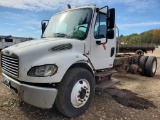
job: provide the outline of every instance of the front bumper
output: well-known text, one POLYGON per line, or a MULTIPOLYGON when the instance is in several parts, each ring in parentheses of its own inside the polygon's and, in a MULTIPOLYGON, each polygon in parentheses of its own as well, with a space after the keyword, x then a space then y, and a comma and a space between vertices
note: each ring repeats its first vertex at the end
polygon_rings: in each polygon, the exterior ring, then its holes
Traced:
POLYGON ((20 97, 23 101, 34 106, 42 108, 51 108, 53 106, 57 93, 57 89, 53 88, 44 87, 40 87, 26 84, 24 84, 15 80, 3 73, 2 72, 3 83, 8 86, 8 87, 16 92, 20 97))

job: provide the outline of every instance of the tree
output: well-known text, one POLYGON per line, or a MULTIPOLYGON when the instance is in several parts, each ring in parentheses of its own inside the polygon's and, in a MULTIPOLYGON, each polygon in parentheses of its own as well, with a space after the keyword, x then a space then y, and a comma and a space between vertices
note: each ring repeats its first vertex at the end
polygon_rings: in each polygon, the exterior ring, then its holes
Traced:
POLYGON ((132 34, 127 36, 121 35, 120 34, 120 39, 121 41, 126 43, 129 44, 142 44, 144 43, 149 44, 153 43, 157 45, 160 45, 160 29, 154 29, 152 30, 146 31, 139 34, 135 33, 132 34))

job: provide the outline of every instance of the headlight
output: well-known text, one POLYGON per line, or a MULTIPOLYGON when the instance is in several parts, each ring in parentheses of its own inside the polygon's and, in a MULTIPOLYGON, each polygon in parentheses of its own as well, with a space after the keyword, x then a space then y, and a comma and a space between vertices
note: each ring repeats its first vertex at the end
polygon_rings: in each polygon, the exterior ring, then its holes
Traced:
POLYGON ((57 72, 58 68, 56 65, 45 65, 41 66, 36 66, 30 69, 28 73, 28 76, 38 77, 42 77, 51 76, 55 74, 57 72))

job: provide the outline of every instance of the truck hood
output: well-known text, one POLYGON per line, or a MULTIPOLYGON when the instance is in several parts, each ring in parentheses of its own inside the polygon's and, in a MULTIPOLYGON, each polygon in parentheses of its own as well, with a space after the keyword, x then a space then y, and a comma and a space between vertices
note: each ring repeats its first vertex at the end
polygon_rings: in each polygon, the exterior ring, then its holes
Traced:
POLYGON ((9 50, 15 50, 22 49, 26 47, 35 46, 36 44, 36 46, 40 44, 51 43, 53 43, 58 41, 62 41, 63 40, 64 42, 64 39, 60 39, 56 38, 57 39, 53 38, 55 39, 51 38, 53 39, 49 38, 47 39, 33 40, 20 43, 13 45, 9 47, 8 46, 9 50))
POLYGON ((44 51, 45 53, 45 55, 47 51, 48 53, 50 49, 57 46, 61 45, 70 44, 72 45, 72 49, 73 49, 78 52, 82 52, 80 53, 84 54, 84 42, 83 42, 79 40, 73 39, 57 38, 44 38, 46 39, 37 40, 33 40, 17 44, 9 47, 2 50, 3 54, 15 54, 19 56, 19 55, 29 53, 36 53, 37 55, 37 52, 41 52, 43 54, 44 51))
MULTIPOLYGON (((74 39, 64 39, 66 38, 60 39, 52 39, 35 40, 22 43, 12 46, 2 50, 2 54, 4 55, 11 56, 18 58, 19 70, 19 77, 15 79, 17 79, 22 81, 26 81, 35 82, 31 80, 33 79, 37 79, 37 83, 38 82, 40 78, 35 78, 32 77, 32 79, 27 74, 30 69, 34 66, 37 66, 49 64, 55 64, 59 67, 58 69, 62 72, 57 73, 58 76, 63 76, 63 75, 70 65, 77 61, 87 59, 83 57, 85 46, 85 41, 82 41, 74 39)), ((5 72, 8 74, 6 70, 2 71, 5 72)), ((49 76, 51 82, 52 81, 50 77, 49 76)), ((45 79, 43 78, 41 78, 41 79, 45 79)), ((43 81, 46 82, 46 80, 43 81)), ((11 59, 13 58, 8 58, 11 59)))

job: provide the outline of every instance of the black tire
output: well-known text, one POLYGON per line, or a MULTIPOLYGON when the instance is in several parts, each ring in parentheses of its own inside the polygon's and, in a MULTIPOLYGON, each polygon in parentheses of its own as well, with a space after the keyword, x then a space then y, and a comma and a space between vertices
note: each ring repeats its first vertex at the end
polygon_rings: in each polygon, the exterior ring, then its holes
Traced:
POLYGON ((58 87, 58 92, 55 103, 59 111, 64 115, 68 117, 75 117, 84 113, 89 106, 94 95, 94 90, 95 92, 94 85, 94 78, 92 74, 87 70, 83 68, 73 68, 67 71, 67 72, 60 83, 59 83, 57 87, 58 87), (84 105, 79 108, 74 107, 72 103, 71 102, 71 93, 74 86, 79 80, 80 80, 83 79, 87 80, 90 85, 90 93, 88 99, 84 105))
POLYGON ((147 75, 146 74, 146 69, 145 68, 146 62, 148 58, 148 56, 141 56, 139 60, 139 65, 142 70, 141 70, 140 74, 143 76, 147 75))
POLYGON ((146 73, 146 76, 149 77, 153 77, 155 75, 157 67, 157 58, 152 56, 150 56, 147 60, 145 69, 146 73))
POLYGON ((137 50, 135 53, 139 55, 144 56, 144 51, 142 50, 137 50))

